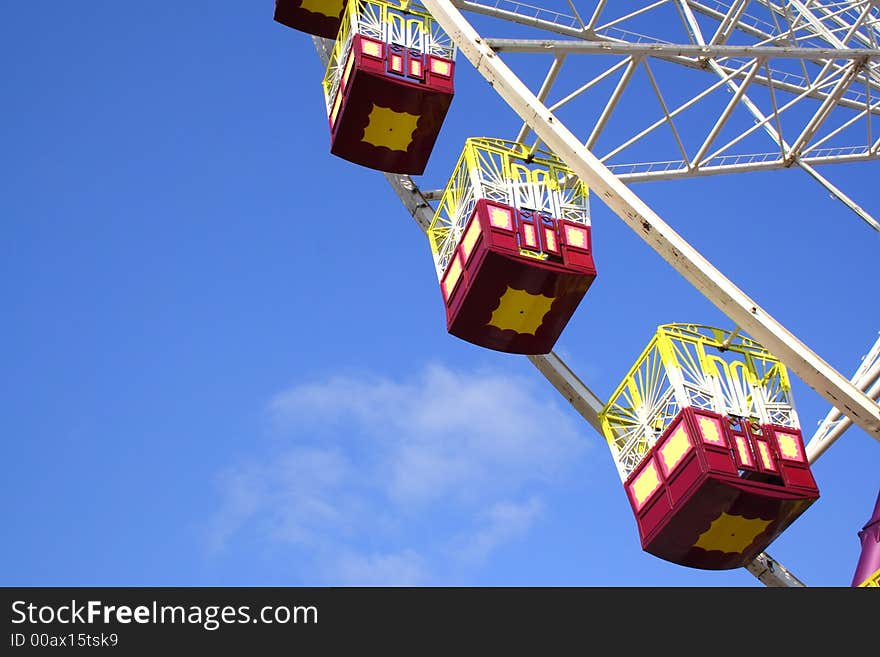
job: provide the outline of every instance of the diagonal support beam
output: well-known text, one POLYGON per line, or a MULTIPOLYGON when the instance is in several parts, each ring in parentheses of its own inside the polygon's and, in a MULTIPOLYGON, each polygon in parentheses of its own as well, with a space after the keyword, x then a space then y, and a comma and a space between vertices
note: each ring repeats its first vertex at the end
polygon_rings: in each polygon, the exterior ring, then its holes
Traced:
POLYGON ((593 191, 623 221, 691 284, 732 320, 783 362, 796 375, 872 437, 880 442, 880 407, 791 333, 728 279, 656 214, 652 209, 615 176, 547 109, 487 44, 449 0, 422 0, 425 6, 476 69, 505 101, 533 130, 593 191))
POLYGON ((729 101, 726 107, 705 139, 703 143, 693 158, 692 162, 692 166, 696 166, 700 163, 717 136, 739 104, 742 97, 752 80, 766 60, 757 59, 746 77, 738 87, 729 101))
POLYGON ((709 42, 714 45, 725 44, 730 37, 743 14, 749 4, 749 0, 735 0, 731 4, 730 8, 727 13, 721 21, 715 33, 709 42))
MULTIPOLYGON (((543 102, 549 93, 551 88, 557 77, 565 60, 565 55, 560 55, 555 57, 546 75, 538 94, 538 98, 543 102)), ((515 141, 519 142, 523 142, 528 135, 530 129, 528 125, 524 123, 515 141)))
MULTIPOLYGON (((828 449, 851 425, 849 418, 843 417, 837 409, 832 407, 821 422, 813 435, 806 445, 806 453, 811 464, 828 449)), ((854 384, 864 391, 873 399, 880 397, 880 336, 865 356, 862 363, 851 378, 854 384)))
POLYGON ((589 150, 593 148, 610 116, 614 110, 631 78, 641 60, 637 55, 629 59, 627 66, 599 118, 596 122, 591 133, 586 142, 586 146, 589 150))
POLYGON ((857 75, 861 66, 853 63, 847 71, 843 74, 833 90, 827 97, 791 146, 789 156, 792 160, 800 156, 802 151, 834 109, 837 101, 849 87, 857 75))

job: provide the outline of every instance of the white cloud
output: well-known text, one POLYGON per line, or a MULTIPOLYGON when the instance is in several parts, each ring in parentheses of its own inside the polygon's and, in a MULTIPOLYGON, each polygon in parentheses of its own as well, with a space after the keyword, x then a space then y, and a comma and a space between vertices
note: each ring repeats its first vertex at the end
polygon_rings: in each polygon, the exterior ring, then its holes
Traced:
POLYGON ((228 539, 263 508, 267 495, 266 491, 261 484, 260 477, 255 475, 255 468, 246 465, 220 474, 220 482, 225 496, 223 509, 215 516, 209 538, 209 547, 211 551, 216 551, 221 549, 228 539))
POLYGON ((329 563, 327 576, 341 586, 418 586, 426 583, 427 579, 422 556, 412 550, 405 550, 399 553, 387 554, 373 554, 365 555, 352 552, 344 552, 329 563))
POLYGON ((313 545, 320 544, 327 530, 334 531, 348 522, 348 517, 358 507, 347 489, 352 473, 347 457, 336 448, 288 447, 269 462, 233 469, 221 475, 221 484, 226 496, 224 507, 217 516, 212 543, 215 548, 221 547, 234 533, 246 527, 276 541, 293 544, 313 545))
POLYGON ((226 501, 217 516, 215 544, 231 543, 243 531, 270 544, 291 546, 313 563, 311 579, 319 572, 330 585, 358 582, 373 585, 425 583, 461 561, 478 565, 502 544, 525 535, 544 509, 540 499, 582 463, 583 452, 595 437, 555 397, 555 392, 538 378, 532 380, 495 371, 463 372, 432 364, 408 381, 345 377, 297 385, 275 396, 268 405, 278 434, 273 453, 265 455, 258 464, 233 468, 221 478, 226 501), (455 558, 446 549, 450 544, 457 546, 455 558))
POLYGON ((529 481, 548 480, 585 449, 585 430, 545 395, 554 393, 547 388, 542 397, 535 382, 495 372, 458 373, 441 366, 429 366, 417 380, 405 384, 383 380, 365 381, 339 377, 322 384, 299 385, 277 396, 270 405, 279 424, 289 429, 313 425, 317 415, 333 427, 348 419, 352 434, 379 448, 381 481, 386 493, 398 504, 421 504, 445 498, 477 495, 514 488, 529 481))
POLYGON ((474 533, 461 537, 456 543, 455 557, 461 561, 477 564, 483 562, 500 546, 525 535, 540 516, 545 505, 537 498, 531 498, 527 502, 519 504, 508 501, 497 503, 484 514, 483 525, 474 533))

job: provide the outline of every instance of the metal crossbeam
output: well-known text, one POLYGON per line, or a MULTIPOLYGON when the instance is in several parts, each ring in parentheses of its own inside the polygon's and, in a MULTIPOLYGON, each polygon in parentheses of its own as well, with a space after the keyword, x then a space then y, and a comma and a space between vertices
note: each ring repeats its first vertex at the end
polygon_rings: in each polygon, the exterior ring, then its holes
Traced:
POLYGON ((485 43, 498 52, 573 54, 606 54, 632 56, 636 55, 649 56, 675 61, 682 57, 681 63, 692 65, 695 58, 750 58, 759 57, 779 59, 822 59, 849 60, 855 62, 880 62, 880 49, 782 47, 774 46, 707 45, 658 43, 651 44, 599 41, 499 38, 488 38, 485 43))
MULTIPOLYGON (((828 449, 852 424, 851 420, 840 412, 837 408, 832 407, 820 422, 815 432, 806 445, 806 452, 808 460, 812 463, 828 449)), ((852 377, 852 382, 874 400, 880 402, 880 337, 878 337, 873 346, 863 358, 861 364, 852 377)))

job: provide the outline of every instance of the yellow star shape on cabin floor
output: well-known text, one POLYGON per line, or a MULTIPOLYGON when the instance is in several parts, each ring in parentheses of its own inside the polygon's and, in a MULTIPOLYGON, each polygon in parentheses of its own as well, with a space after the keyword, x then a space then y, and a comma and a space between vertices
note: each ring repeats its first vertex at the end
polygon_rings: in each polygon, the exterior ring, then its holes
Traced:
POLYGON ((302 0, 301 5, 301 9, 314 13, 324 15, 330 17, 338 17, 342 12, 344 0, 302 0))
POLYGON ((407 151, 416 129, 419 116, 403 112, 397 112, 389 108, 373 105, 369 118, 369 122, 364 131, 363 141, 378 147, 386 147, 394 151, 407 151))
POLYGON ((519 290, 508 286, 490 320, 488 324, 503 330, 508 329, 516 331, 517 333, 534 335, 543 322, 544 317, 549 311, 554 299, 541 294, 532 294, 523 290, 519 290))
POLYGON ((728 553, 740 554, 774 521, 762 519, 748 519, 742 516, 732 515, 723 512, 720 516, 713 521, 709 529, 701 534, 694 546, 707 550, 716 550, 728 553))

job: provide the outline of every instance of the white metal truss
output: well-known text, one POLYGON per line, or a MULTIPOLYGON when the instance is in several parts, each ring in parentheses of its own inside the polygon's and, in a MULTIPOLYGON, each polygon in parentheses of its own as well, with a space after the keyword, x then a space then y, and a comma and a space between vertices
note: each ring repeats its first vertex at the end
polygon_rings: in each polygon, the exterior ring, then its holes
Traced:
POLYGON ((457 45, 459 50, 548 148, 566 163, 580 179, 588 184, 594 194, 691 284, 742 329, 782 361, 792 372, 876 440, 880 441, 880 407, 871 399, 804 344, 718 270, 665 222, 575 136, 553 112, 528 88, 449 0, 424 0, 424 4, 457 45))
MULTIPOLYGON (((565 363, 556 353, 552 352, 545 355, 532 355, 526 357, 548 381, 594 429, 601 436, 602 432, 599 414, 605 404, 600 399, 565 363)), ((423 231, 427 232, 434 216, 434 210, 427 197, 410 176, 385 173, 384 177, 412 218, 423 231)), ((767 587, 803 587, 804 584, 767 553, 762 553, 744 567, 767 587)), ((323 64, 327 65, 333 45, 330 40, 314 37, 314 44, 323 64)))
MULTIPOLYGON (((845 422, 854 422, 880 441, 880 409, 872 399, 830 367, 708 263, 623 183, 799 166, 877 230, 880 225, 858 205, 817 172, 813 165, 880 159, 880 49, 880 4, 875 0, 844 2, 737 0, 730 2, 661 0, 608 19, 609 10, 634 3, 597 1, 591 12, 579 14, 570 0, 565 11, 554 11, 509 0, 482 2, 428 0, 424 3, 445 32, 525 123, 516 141, 524 141, 530 132, 558 156, 621 218, 684 277, 737 324, 765 346, 836 409, 846 407, 845 422), (550 44, 541 51, 553 54, 549 69, 536 95, 527 88, 497 54, 503 50, 526 50, 526 41, 484 40, 454 7, 504 21, 546 30, 584 44, 602 46, 600 54, 618 58, 615 64, 604 65, 586 82, 572 83, 561 73, 569 53, 550 44), (625 141, 609 145, 602 142, 613 132, 605 130, 623 104, 628 87, 635 88, 638 74, 649 86, 663 115, 625 141), (590 134, 578 139, 562 124, 561 115, 577 106, 588 92, 615 84, 590 134), (663 8, 679 11, 688 39, 649 37, 632 30, 633 24, 663 8), (695 139, 687 115, 719 93, 730 93, 708 128, 695 139), (698 92, 677 98, 668 73, 689 69, 705 77, 707 72, 716 78, 698 92), (630 157, 646 144, 652 154, 657 145, 648 143, 661 127, 668 130, 680 155, 659 161, 630 157), (761 131, 771 138, 772 151, 751 152, 747 149, 761 131), (568 83, 570 91, 553 94, 556 83, 568 83), (743 109, 749 114, 749 127, 740 127, 743 109), (715 30, 705 28, 705 20, 715 20, 715 30), (601 160, 590 151, 605 147, 601 160), (847 142, 856 133, 861 138, 847 142)), ((598 432, 601 402, 554 353, 528 359, 598 432)), ((408 176, 385 174, 386 179, 420 227, 426 231, 434 213, 428 199, 408 176)), ((746 568, 767 586, 804 586, 800 581, 764 553, 746 568)), ((315 38, 315 45, 326 63, 333 42, 315 38)))
MULTIPOLYGON (((653 2, 579 1, 580 13, 569 0, 561 12, 510 0, 476 1, 452 0, 449 5, 491 18, 485 29, 504 31, 505 24, 516 23, 568 38, 560 39, 484 38, 494 53, 511 53, 510 62, 520 53, 550 56, 550 68, 538 97, 556 116, 592 116, 590 133, 581 141, 622 181, 633 182, 800 167, 878 232, 880 223, 815 168, 819 165, 880 159, 880 5, 874 0, 838 2, 810 0, 660 0, 653 2), (562 70, 566 58, 577 55, 596 55, 578 58, 576 72, 566 76, 562 70)), ((531 130, 526 124, 519 140, 531 130)))
MULTIPOLYGON (((811 463, 820 456, 851 426, 852 421, 833 406, 820 422, 815 432, 806 445, 806 451, 808 459, 811 463)), ((851 380, 858 388, 864 391, 871 399, 880 402, 880 335, 871 348, 863 357, 860 365, 854 374, 851 380)))

